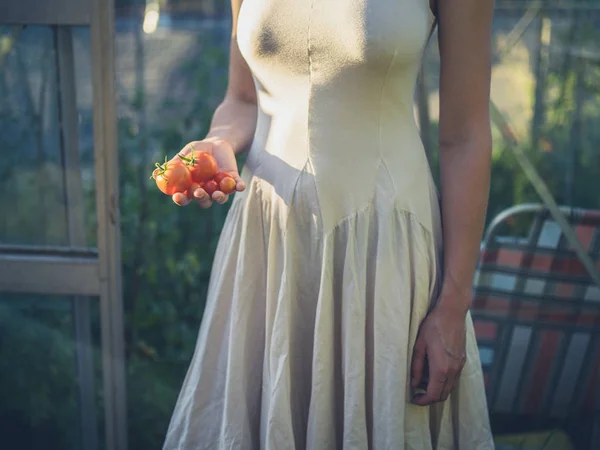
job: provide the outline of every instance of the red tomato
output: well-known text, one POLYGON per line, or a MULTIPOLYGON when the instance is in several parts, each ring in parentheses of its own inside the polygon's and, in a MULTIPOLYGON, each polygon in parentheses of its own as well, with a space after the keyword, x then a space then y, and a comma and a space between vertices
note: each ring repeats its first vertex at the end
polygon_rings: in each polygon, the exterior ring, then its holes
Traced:
POLYGON ((156 168, 153 172, 152 177, 155 181, 159 190, 167 195, 172 195, 178 192, 183 193, 188 189, 192 182, 191 174, 183 162, 176 160, 166 161, 163 165, 156 163, 156 168))
POLYGON ((234 179, 230 176, 227 176, 221 179, 219 186, 220 186, 220 190, 226 194, 230 194, 234 192, 236 188, 236 183, 234 179))
POLYGON ((205 182, 210 180, 218 173, 218 166, 215 158, 209 153, 201 151, 193 151, 190 155, 186 156, 180 155, 179 156, 187 165, 191 173, 193 181, 198 182, 205 182))
POLYGON ((208 180, 204 185, 204 189, 211 198, 212 198, 212 194, 219 189, 219 187, 216 182, 217 181, 212 180, 208 180))
POLYGON ((189 188, 187 189, 186 194, 189 200, 190 199, 194 199, 194 193, 197 189, 202 188, 202 185, 200 183, 192 182, 189 188))

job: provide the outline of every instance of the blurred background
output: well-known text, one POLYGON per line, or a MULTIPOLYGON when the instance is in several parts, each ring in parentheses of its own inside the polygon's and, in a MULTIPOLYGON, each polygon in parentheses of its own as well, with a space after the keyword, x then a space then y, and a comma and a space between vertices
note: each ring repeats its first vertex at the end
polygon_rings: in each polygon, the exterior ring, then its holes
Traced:
MULTIPOLYGON (((185 143, 203 137, 226 86, 231 7, 227 0, 113 0, 79 2, 72 0, 0 0, 0 370, 0 447, 8 450, 51 449, 159 449, 194 347, 202 315, 213 255, 228 205, 207 209, 175 207, 148 179, 155 162, 174 155, 185 143)), ((488 397, 498 448, 593 449, 598 430, 600 335, 600 74, 600 0, 497 0, 493 34, 492 102, 494 125, 493 169, 487 233, 474 290, 474 310, 488 397)), ((438 169, 437 146, 439 57, 435 37, 428 48, 415 93, 415 115, 436 178, 438 169)))

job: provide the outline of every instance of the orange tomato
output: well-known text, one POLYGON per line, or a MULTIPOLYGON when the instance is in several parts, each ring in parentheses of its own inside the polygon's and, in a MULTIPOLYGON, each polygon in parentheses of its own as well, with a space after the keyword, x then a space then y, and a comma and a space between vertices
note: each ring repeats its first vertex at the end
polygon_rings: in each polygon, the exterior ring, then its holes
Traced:
POLYGON ((187 156, 179 155, 179 157, 188 167, 191 173, 192 180, 199 183, 211 180, 218 172, 218 166, 215 158, 209 153, 202 151, 192 151, 190 155, 187 156))
POLYGON ((222 178, 219 184, 220 190, 226 194, 230 194, 234 192, 236 188, 236 183, 234 179, 230 176, 227 176, 222 178))
POLYGON ((190 172, 183 162, 176 160, 167 161, 163 164, 156 163, 156 168, 153 172, 152 177, 160 191, 167 195, 172 195, 178 192, 185 193, 192 183, 192 178, 190 172))

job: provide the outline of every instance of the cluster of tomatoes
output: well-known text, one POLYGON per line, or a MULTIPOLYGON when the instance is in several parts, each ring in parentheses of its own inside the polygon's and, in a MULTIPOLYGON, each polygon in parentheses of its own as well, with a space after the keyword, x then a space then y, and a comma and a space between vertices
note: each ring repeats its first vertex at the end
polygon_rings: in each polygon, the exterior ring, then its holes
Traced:
POLYGON ((199 188, 204 189, 211 198, 214 192, 221 191, 225 194, 230 194, 234 192, 236 187, 236 183, 233 177, 227 172, 219 172, 217 163, 214 157, 209 153, 201 151, 192 151, 187 157, 178 153, 178 158, 169 161, 165 160, 163 164, 156 163, 156 168, 153 172, 152 177, 155 181, 159 190, 165 194, 172 196, 176 193, 183 193, 191 200, 194 196, 194 192, 199 188))

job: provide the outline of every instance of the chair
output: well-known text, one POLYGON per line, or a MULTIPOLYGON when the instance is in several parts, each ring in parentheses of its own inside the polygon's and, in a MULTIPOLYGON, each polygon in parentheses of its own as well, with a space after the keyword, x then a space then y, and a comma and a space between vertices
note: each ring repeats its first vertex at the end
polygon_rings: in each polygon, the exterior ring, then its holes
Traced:
MULTIPOLYGON (((590 445, 591 439, 598 439, 600 402, 600 287, 595 285, 549 212, 543 205, 527 204, 510 208, 496 217, 489 226, 482 245, 478 270, 475 279, 472 313, 484 374, 488 404, 493 427, 498 431, 526 431, 555 427, 570 431, 570 435, 579 448, 600 449, 600 441, 590 445)), ((561 208, 595 264, 600 268, 600 211, 561 208)))

